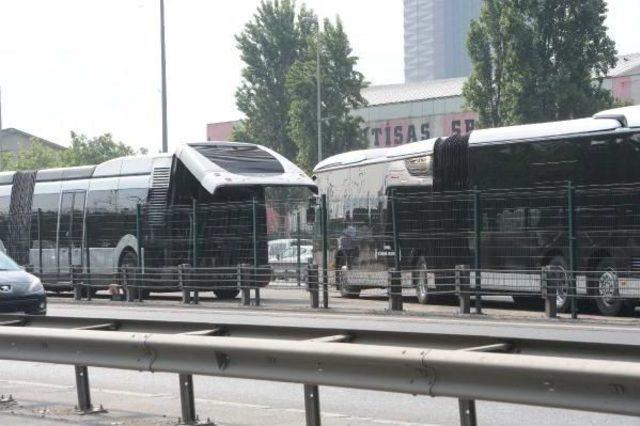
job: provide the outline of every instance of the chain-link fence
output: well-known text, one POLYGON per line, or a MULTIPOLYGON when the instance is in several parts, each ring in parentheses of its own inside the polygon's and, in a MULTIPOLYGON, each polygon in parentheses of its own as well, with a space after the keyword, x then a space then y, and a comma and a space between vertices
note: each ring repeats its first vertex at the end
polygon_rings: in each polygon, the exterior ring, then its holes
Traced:
POLYGON ((12 213, 1 218, 2 240, 9 255, 24 264, 25 260, 50 290, 76 290, 80 298, 104 289, 115 295, 124 292, 132 300, 148 297, 149 293, 179 291, 191 298, 203 292, 213 292, 220 300, 259 293, 260 288, 317 291, 318 304, 328 306, 330 297, 354 298, 363 295, 393 298, 396 310, 403 295, 414 297, 422 304, 469 296, 480 311, 483 296, 507 295, 523 306, 540 306, 553 295, 558 310, 577 314, 579 309, 595 309, 610 316, 632 310, 640 296, 640 186, 577 187, 569 186, 531 190, 473 191, 437 193, 401 187, 373 197, 331 199, 324 196, 309 198, 280 193, 251 201, 171 206, 161 210, 144 205, 135 205, 119 214, 70 210, 65 216, 35 208, 31 213, 12 213))

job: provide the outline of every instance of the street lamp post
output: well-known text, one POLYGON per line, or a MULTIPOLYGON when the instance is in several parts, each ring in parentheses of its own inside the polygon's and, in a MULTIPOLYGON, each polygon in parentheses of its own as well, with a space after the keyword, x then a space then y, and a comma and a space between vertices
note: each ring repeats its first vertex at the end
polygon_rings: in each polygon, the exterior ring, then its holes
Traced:
POLYGON ((320 41, 320 24, 318 23, 316 38, 316 69, 317 91, 317 136, 318 164, 322 159, 322 128, 321 105, 321 73, 320 50, 321 46, 320 41))
POLYGON ((166 67, 165 44, 165 30, 164 7, 164 0, 160 0, 160 19, 161 65, 161 74, 162 118, 162 152, 164 153, 168 152, 167 118, 167 104, 166 81, 166 67))

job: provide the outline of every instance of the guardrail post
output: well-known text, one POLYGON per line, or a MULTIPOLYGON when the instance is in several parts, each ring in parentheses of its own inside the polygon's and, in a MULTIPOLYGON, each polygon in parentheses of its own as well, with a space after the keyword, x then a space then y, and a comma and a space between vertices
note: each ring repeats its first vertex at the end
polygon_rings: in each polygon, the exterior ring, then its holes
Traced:
POLYGON ((461 426, 477 426, 477 418, 476 413, 475 400, 459 399, 458 402, 459 402, 460 422, 461 426))
POLYGON ((389 271, 389 288, 388 292, 389 300, 389 311, 402 311, 403 309, 402 289, 401 276, 401 270, 394 269, 389 271))
POLYGON ((545 302, 545 316, 548 318, 557 318, 557 287, 558 283, 554 275, 550 266, 543 266, 541 272, 541 284, 542 296, 545 302))
POLYGON ((470 314, 470 291, 469 274, 469 270, 467 265, 455 265, 455 287, 456 293, 459 299, 460 314, 470 314))
POLYGON ((78 272, 77 268, 74 266, 70 266, 70 279, 73 290, 74 300, 78 301, 82 300, 82 288, 81 277, 78 272))
POLYGON ((319 276, 318 265, 313 263, 309 263, 307 269, 307 286, 310 296, 310 302, 311 308, 319 308, 319 276))
POLYGON ((92 414, 106 412, 102 406, 102 404, 99 409, 94 409, 91 402, 88 370, 87 366, 74 366, 75 370, 76 383, 78 402, 76 408, 76 412, 80 414, 92 414))
POLYGON ((181 264, 177 266, 178 276, 178 285, 181 290, 182 294, 182 304, 191 304, 191 293, 188 288, 186 284, 186 279, 185 268, 189 265, 185 264, 181 264))
POLYGON ((319 389, 317 385, 311 385, 305 384, 304 387, 305 416, 307 426, 320 426, 321 424, 320 410, 319 397, 319 389))
POLYGON ((189 374, 179 374, 180 390, 181 414, 181 424, 188 425, 192 425, 197 424, 198 420, 196 415, 195 406, 195 401, 193 387, 193 377, 189 374))
POLYGON ((240 264, 237 268, 237 272, 238 286, 241 291, 241 300, 243 306, 250 306, 251 302, 250 284, 247 276, 248 266, 245 264, 240 264))

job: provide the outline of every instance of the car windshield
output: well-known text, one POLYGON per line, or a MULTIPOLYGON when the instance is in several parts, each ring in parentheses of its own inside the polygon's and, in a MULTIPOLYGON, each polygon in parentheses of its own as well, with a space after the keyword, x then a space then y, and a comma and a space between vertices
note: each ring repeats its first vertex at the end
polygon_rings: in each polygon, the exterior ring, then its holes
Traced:
POLYGON ((21 270, 21 268, 10 258, 5 254, 1 252, 0 253, 0 270, 8 271, 6 270, 12 271, 21 270))

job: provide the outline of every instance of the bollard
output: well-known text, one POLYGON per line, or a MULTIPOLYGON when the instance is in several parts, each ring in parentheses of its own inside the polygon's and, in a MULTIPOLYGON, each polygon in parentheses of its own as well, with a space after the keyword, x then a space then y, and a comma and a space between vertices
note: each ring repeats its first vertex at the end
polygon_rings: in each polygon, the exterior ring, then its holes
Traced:
POLYGON ((548 318, 557 318, 557 274, 553 272, 551 266, 543 266, 541 272, 541 286, 542 296, 545 302, 545 316, 548 318))
POLYGON ((455 265, 455 284, 456 294, 458 295, 459 301, 460 314, 470 314, 470 292, 469 273, 469 269, 467 265, 455 265))
POLYGON ((310 294, 310 302, 311 308, 319 308, 319 299, 318 264, 310 263, 307 268, 307 287, 310 294))
POLYGON ((401 276, 401 271, 396 269, 389 270, 389 284, 388 293, 389 311, 403 311, 402 287, 401 276))
POLYGON ((190 265, 187 264, 181 264, 177 266, 178 272, 178 283, 182 293, 182 304, 191 304, 191 293, 188 288, 186 284, 186 273, 185 269, 190 265))

